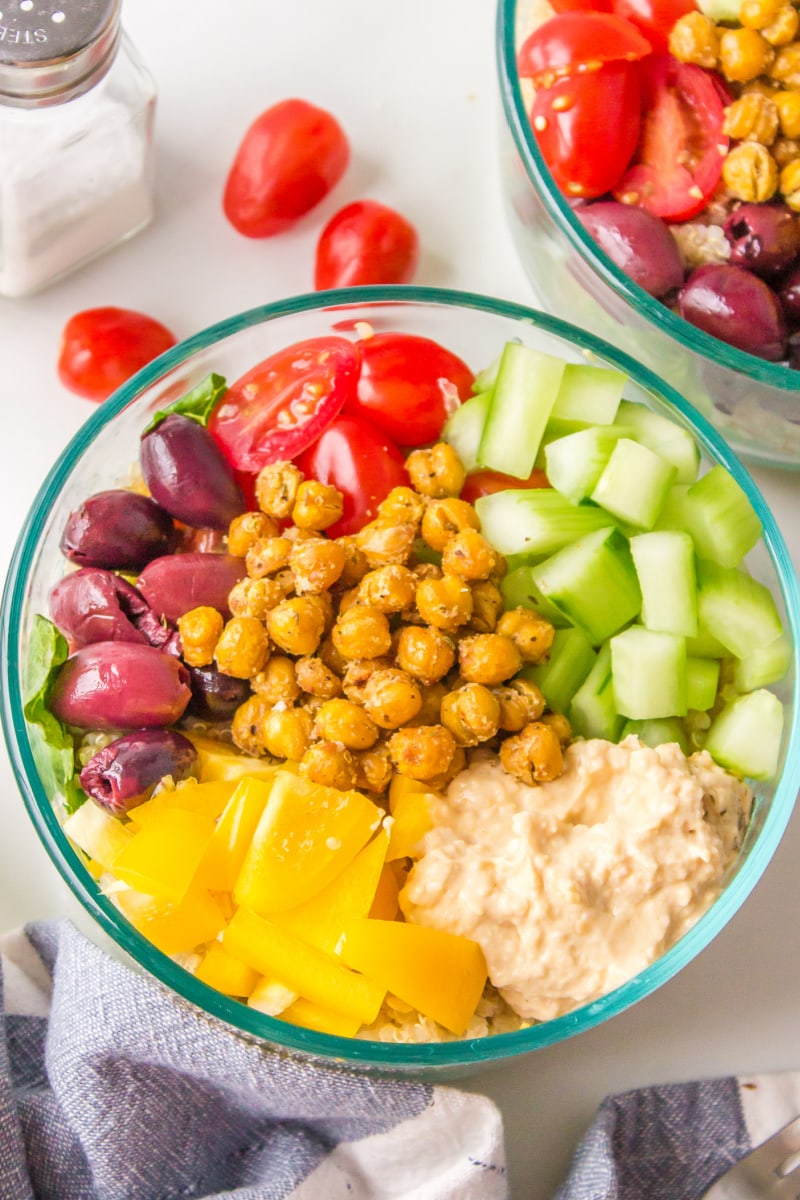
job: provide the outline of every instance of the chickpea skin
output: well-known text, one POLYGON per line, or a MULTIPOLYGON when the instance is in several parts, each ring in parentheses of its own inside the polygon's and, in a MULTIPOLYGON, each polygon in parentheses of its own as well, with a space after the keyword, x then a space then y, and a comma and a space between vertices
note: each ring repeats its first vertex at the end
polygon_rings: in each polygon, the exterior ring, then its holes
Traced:
POLYGON ((441 442, 429 448, 414 450, 406 459, 406 466, 412 485, 418 493, 433 498, 452 497, 458 496, 464 484, 466 473, 462 464, 454 449, 447 443, 441 442))
POLYGON ((181 641, 183 659, 189 666, 200 667, 212 664, 214 657, 214 650, 224 626, 224 619, 216 609, 208 606, 199 606, 190 610, 178 618, 177 626, 181 641))
POLYGON ((265 713, 262 723, 264 743, 269 753, 276 758, 299 762, 303 756, 312 736, 313 720, 312 715, 301 708, 290 708, 285 710, 273 710, 265 713))
POLYGON ((422 708, 422 697, 419 686, 405 671, 395 668, 378 669, 371 673, 362 691, 361 701, 366 711, 376 724, 385 729, 395 729, 414 719, 422 708))
POLYGON ((272 655, 262 670, 250 679, 250 685, 257 694, 262 697, 269 707, 277 705, 288 706, 292 705, 301 692, 297 681, 294 661, 282 655, 272 655))
POLYGON ((469 528, 480 531, 480 521, 472 505, 457 498, 433 499, 426 509, 422 522, 421 531, 424 541, 434 550, 443 551, 449 540, 463 530, 469 528))
POLYGON ((325 591, 338 581, 344 568, 345 560, 345 551, 336 541, 324 538, 301 541, 294 546, 289 558, 289 565, 293 572, 297 594, 313 593, 318 594, 325 591))
POLYGON ((356 757, 350 750, 332 741, 323 740, 314 742, 306 749, 300 761, 300 774, 313 783, 326 787, 330 787, 340 790, 348 790, 356 786, 359 772, 356 757))
POLYGON ((298 485, 295 502, 292 511, 292 519, 295 525, 301 528, 320 531, 327 528, 341 518, 343 510, 343 496, 336 488, 313 480, 307 480, 298 485))
POLYGON ((452 734, 457 744, 463 747, 475 746, 494 737, 498 730, 500 715, 500 706, 498 700, 488 688, 483 685, 475 683, 469 683, 447 694, 441 702, 441 722, 452 734))
POLYGON ((335 698, 324 703, 316 713, 315 734, 323 740, 340 743, 349 749, 364 750, 373 746, 378 739, 379 733, 377 725, 363 708, 349 700, 342 698, 335 698))
POLYGON ((389 755, 399 773, 421 781, 427 781, 442 775, 448 770, 456 750, 456 745, 452 735, 443 725, 406 726, 392 734, 388 742, 389 755))
POLYGON ((260 539, 277 536, 278 528, 275 522, 262 512, 246 512, 239 515, 232 520, 228 529, 227 542, 228 553, 236 557, 244 558, 254 542, 260 539))
POLYGON ((553 625, 533 611, 519 606, 503 614, 497 625, 496 632, 511 638, 517 648, 524 663, 533 664, 541 662, 547 657, 552 646, 555 631, 553 625))
POLYGON ((222 673, 241 679, 248 679, 260 672, 269 657, 270 644, 267 631, 261 621, 250 617, 233 617, 225 625, 216 645, 214 657, 218 668, 222 673))
POLYGON ((452 642, 444 633, 435 628, 408 626, 402 629, 397 642, 396 657, 398 666, 425 685, 435 684, 451 670, 455 660, 455 650, 452 642))
POLYGON ((312 655, 316 650, 322 637, 325 626, 325 618, 320 606, 314 603, 312 597, 293 597, 284 600, 268 613, 267 626, 271 639, 286 653, 301 656, 312 655))
POLYGON ((355 605, 339 616, 333 628, 332 639, 334 646, 344 658, 356 659, 380 657, 388 653, 391 647, 392 639, 388 620, 385 614, 375 607, 364 605, 355 605))
POLYGON ((553 780, 563 773, 563 757, 560 739, 553 726, 540 722, 533 722, 525 727, 520 734, 508 738, 500 745, 500 760, 505 770, 514 777, 530 785, 553 780))
POLYGON ((521 655, 511 638, 498 634, 474 634, 462 639, 459 645, 459 662, 461 674, 466 681, 480 683, 490 686, 502 683, 516 673, 522 665, 521 655))
POLYGON ((304 477, 301 471, 292 462, 281 462, 267 465, 258 473, 255 486, 256 498, 262 512, 275 519, 285 519, 289 517, 295 502, 298 488, 304 477))

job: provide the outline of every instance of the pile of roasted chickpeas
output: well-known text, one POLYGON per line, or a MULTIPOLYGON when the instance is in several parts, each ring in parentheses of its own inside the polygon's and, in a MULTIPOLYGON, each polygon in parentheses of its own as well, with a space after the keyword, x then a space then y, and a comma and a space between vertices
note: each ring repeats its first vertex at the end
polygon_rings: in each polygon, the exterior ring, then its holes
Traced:
POLYGON ((336 488, 308 479, 289 461, 266 466, 255 481, 259 511, 246 512, 230 523, 227 552, 245 560, 246 574, 230 591, 230 619, 211 607, 193 608, 177 621, 186 663, 198 667, 213 665, 224 674, 249 681, 252 693, 233 716, 231 731, 235 744, 247 754, 294 761, 307 779, 326 786, 384 792, 394 771, 441 789, 465 766, 469 749, 482 745, 497 750, 505 770, 528 785, 555 778, 563 771, 562 750, 572 736, 566 717, 548 712, 539 687, 518 675, 522 668, 547 658, 554 627, 528 608, 505 611, 499 584, 506 565, 482 535, 475 507, 459 498, 466 474, 452 447, 442 443, 412 452, 406 462, 411 487, 396 487, 377 508, 374 519, 353 536, 329 537, 324 532, 342 516, 343 498, 336 488))

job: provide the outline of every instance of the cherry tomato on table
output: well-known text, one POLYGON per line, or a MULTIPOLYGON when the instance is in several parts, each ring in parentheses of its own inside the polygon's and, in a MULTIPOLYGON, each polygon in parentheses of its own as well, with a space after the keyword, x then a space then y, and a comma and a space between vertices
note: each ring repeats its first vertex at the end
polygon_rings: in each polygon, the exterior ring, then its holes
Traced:
POLYGON ((634 62, 651 53, 651 45, 645 36, 630 22, 612 13, 573 10, 559 13, 544 22, 526 39, 519 52, 517 62, 519 74, 524 78, 530 78, 538 85, 548 86, 557 78, 586 71, 591 72, 606 63, 623 61, 634 62))
POLYGON ((113 391, 154 358, 177 343, 176 338, 164 325, 147 315, 131 310, 109 306, 82 311, 72 316, 63 330, 57 365, 58 374, 63 385, 76 394, 96 402, 104 401, 113 391))
POLYGON ((437 440, 448 415, 458 404, 470 397, 474 375, 462 360, 433 340, 412 334, 387 332, 372 335, 359 342, 362 360, 356 395, 348 401, 345 411, 371 421, 400 446, 418 446, 437 440))
POLYGON ((265 110, 249 127, 237 151, 225 184, 223 206, 227 218, 240 233, 252 238, 265 238, 284 231, 322 200, 343 175, 350 158, 349 143, 340 125, 331 114, 301 99, 286 99, 265 110))
POLYGON ((336 213, 323 230, 316 249, 315 289, 374 284, 407 284, 413 277, 419 255, 419 240, 415 229, 400 213, 380 203, 368 199, 353 202, 336 213))
POLYGON ((668 40, 670 31, 679 18, 696 9, 695 0, 613 0, 613 11, 639 28, 650 43, 654 51, 665 53, 668 49, 668 40))
POLYGON ((523 480, 513 476, 490 470, 478 470, 468 474, 460 494, 460 498, 474 505, 475 500, 483 496, 510 489, 545 488, 551 486, 543 469, 534 468, 529 477, 523 480))
POLYGON ((325 532, 334 537, 352 534, 375 517, 378 505, 395 486, 408 486, 409 482, 401 452, 374 424, 358 416, 342 415, 335 419, 315 443, 296 459, 296 464, 306 476, 334 486, 344 495, 343 516, 325 532))
POLYGON ((346 402, 354 398, 360 363, 359 346, 340 337, 318 337, 291 345, 258 364, 233 383, 211 414, 208 427, 236 471, 256 473, 267 463, 292 459, 314 442, 338 414, 346 402))

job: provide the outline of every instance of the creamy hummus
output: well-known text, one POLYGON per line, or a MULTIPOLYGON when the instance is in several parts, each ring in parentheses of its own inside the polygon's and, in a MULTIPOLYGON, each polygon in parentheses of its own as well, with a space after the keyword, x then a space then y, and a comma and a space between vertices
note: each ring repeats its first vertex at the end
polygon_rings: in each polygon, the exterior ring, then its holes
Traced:
POLYGON ((596 740, 573 743, 566 752, 564 775, 535 788, 512 779, 494 759, 475 763, 457 777, 433 809, 435 828, 425 836, 422 855, 412 870, 400 900, 408 920, 471 937, 483 947, 491 982, 521 1018, 548 1020, 611 991, 664 953, 703 913, 720 892, 726 869, 735 857, 749 817, 752 793, 746 784, 723 771, 704 751, 687 758, 675 743, 651 749, 630 736, 619 744, 596 740))

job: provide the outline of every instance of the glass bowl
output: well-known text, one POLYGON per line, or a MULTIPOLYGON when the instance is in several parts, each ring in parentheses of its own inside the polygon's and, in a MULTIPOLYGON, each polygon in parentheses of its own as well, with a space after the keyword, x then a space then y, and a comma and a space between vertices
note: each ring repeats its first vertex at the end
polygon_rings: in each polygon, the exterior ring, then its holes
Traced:
POLYGON ((497 59, 503 108, 500 153, 504 199, 513 241, 538 300, 545 308, 586 328, 639 358, 670 382, 718 429, 737 452, 751 462, 800 470, 800 372, 780 364, 769 362, 731 347, 690 324, 642 289, 620 270, 577 220, 545 164, 532 131, 516 67, 516 50, 541 16, 532 0, 497 0, 497 59))
POLYGON ((2 608, 3 724, 13 766, 28 812, 53 862, 82 905, 123 956, 188 1002, 240 1033, 290 1052, 369 1071, 451 1077, 555 1043, 604 1022, 655 990, 697 955, 727 923, 762 875, 785 828, 800 785, 800 710, 795 695, 800 637, 800 594, 788 551, 762 496, 722 439, 688 402, 644 367, 592 335, 529 308, 479 296, 437 290, 397 287, 359 289, 300 296, 235 316, 181 343, 144 368, 96 411, 63 452, 39 492, 21 534, 6 585, 2 608), (139 435, 162 398, 194 385, 213 370, 233 379, 264 356, 300 339, 353 328, 356 321, 367 321, 377 330, 399 330, 433 337, 477 369, 491 362, 507 340, 514 339, 574 361, 596 360, 629 375, 626 395, 670 416, 693 433, 708 464, 722 463, 746 491, 763 524, 764 538, 747 560, 752 572, 772 589, 793 644, 793 664, 780 690, 787 717, 777 783, 757 786, 754 812, 742 851, 718 900, 675 946, 636 977, 600 999, 560 1017, 520 1031, 483 1038, 421 1044, 388 1043, 323 1035, 273 1019, 209 988, 139 935, 100 889, 62 831, 57 808, 37 772, 23 714, 21 674, 34 614, 47 611, 47 593, 65 570, 58 543, 66 517, 88 494, 124 482, 137 455, 139 435))

